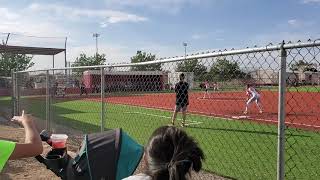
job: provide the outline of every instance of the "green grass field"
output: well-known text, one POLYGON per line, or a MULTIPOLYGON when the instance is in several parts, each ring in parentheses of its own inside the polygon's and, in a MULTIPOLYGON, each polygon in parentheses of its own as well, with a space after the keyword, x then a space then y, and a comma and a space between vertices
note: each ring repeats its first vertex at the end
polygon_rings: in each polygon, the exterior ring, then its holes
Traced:
MULTIPOLYGON (((320 86, 300 86, 296 87, 287 87, 287 91, 290 92, 320 92, 320 86)), ((258 88, 262 90, 273 91, 278 91, 278 87, 276 86, 271 86, 267 87, 260 87, 258 88)))
MULTIPOLYGON (((320 85, 316 85, 314 86, 308 85, 310 86, 300 86, 296 87, 288 86, 287 88, 287 92, 320 92, 320 85)), ((226 92, 232 91, 233 92, 244 92, 245 90, 245 86, 241 86, 237 85, 232 86, 228 85, 230 86, 220 88, 219 91, 226 92)), ((278 91, 278 86, 261 86, 256 89, 258 89, 264 91, 278 91)), ((139 92, 135 93, 135 94, 162 93, 174 93, 174 90, 164 90, 160 92, 139 92)), ((189 92, 203 92, 204 90, 199 87, 195 87, 189 92)), ((120 92, 115 92, 111 95, 118 96, 124 95, 128 96, 128 93, 120 92)), ((213 88, 210 88, 209 91, 213 91, 213 88)))
MULTIPOLYGON (((206 155, 206 160, 204 165, 204 169, 219 175, 227 176, 238 179, 276 179, 277 158, 277 127, 273 125, 258 124, 253 122, 245 121, 235 121, 196 115, 188 115, 188 123, 193 123, 191 126, 184 129, 197 140, 203 149, 206 155)), ((318 152, 320 147, 320 134, 315 132, 311 132, 299 130, 288 129, 286 141, 286 179, 320 179, 320 156, 318 152)), ((106 121, 106 128, 116 128, 121 127, 140 143, 145 144, 154 129, 162 125, 167 125, 170 121, 171 112, 124 105, 107 104, 106 121)), ((52 107, 53 114, 52 119, 57 123, 87 132, 94 132, 100 130, 100 103, 96 102, 78 100, 66 101, 61 100, 54 103, 52 107)), ((26 107, 28 111, 40 118, 45 119, 45 103, 44 99, 36 99, 23 98, 22 105, 26 107)), ((0 98, 0 106, 10 106, 10 98, 0 98)))

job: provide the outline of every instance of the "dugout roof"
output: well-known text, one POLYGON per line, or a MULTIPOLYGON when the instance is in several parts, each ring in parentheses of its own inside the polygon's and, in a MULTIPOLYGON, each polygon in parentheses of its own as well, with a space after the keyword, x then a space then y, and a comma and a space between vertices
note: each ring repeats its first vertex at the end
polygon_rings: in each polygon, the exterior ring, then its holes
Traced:
POLYGON ((5 53, 22 54, 39 55, 55 55, 65 51, 65 49, 57 48, 52 48, 34 47, 20 46, 2 45, 0 43, 0 53, 5 53))

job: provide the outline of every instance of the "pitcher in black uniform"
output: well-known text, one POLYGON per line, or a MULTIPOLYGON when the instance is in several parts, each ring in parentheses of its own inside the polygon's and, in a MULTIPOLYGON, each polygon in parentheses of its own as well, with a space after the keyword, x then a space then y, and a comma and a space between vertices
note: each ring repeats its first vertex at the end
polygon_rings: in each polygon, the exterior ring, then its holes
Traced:
POLYGON ((185 76, 183 73, 179 75, 180 81, 175 85, 176 99, 176 104, 174 112, 172 118, 172 125, 174 125, 178 111, 182 111, 182 117, 183 121, 182 124, 183 128, 185 126, 185 122, 186 116, 187 106, 189 105, 189 101, 188 94, 189 85, 188 83, 184 81, 185 77, 185 76))

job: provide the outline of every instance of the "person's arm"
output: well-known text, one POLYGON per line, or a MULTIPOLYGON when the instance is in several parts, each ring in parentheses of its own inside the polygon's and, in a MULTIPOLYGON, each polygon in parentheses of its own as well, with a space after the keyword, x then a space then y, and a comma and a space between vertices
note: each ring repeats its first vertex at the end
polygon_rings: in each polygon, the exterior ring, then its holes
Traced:
POLYGON ((249 87, 246 92, 247 98, 247 100, 249 100, 251 95, 251 92, 249 87))
POLYGON ((42 142, 38 131, 34 123, 33 119, 31 115, 24 114, 24 111, 22 111, 22 115, 20 116, 15 116, 11 119, 21 124, 24 127, 25 131, 25 142, 23 143, 16 143, 15 149, 14 150, 9 158, 10 159, 16 159, 36 156, 42 153, 43 149, 42 142))

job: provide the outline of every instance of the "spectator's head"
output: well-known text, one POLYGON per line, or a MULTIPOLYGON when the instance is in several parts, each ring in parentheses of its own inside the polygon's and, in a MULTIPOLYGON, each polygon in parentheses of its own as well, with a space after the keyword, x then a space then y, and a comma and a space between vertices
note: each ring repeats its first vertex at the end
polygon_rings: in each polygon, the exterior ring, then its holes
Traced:
POLYGON ((250 88, 252 85, 251 84, 247 84, 246 87, 246 88, 250 88))
POLYGON ((182 130, 178 128, 170 126, 164 126, 155 130, 150 138, 146 148, 145 149, 145 158, 147 170, 146 173, 151 176, 153 180, 186 180, 190 175, 191 170, 198 172, 202 166, 202 161, 204 158, 203 152, 195 141, 182 130))
POLYGON ((183 73, 181 73, 179 77, 182 82, 185 78, 185 74, 183 73))

